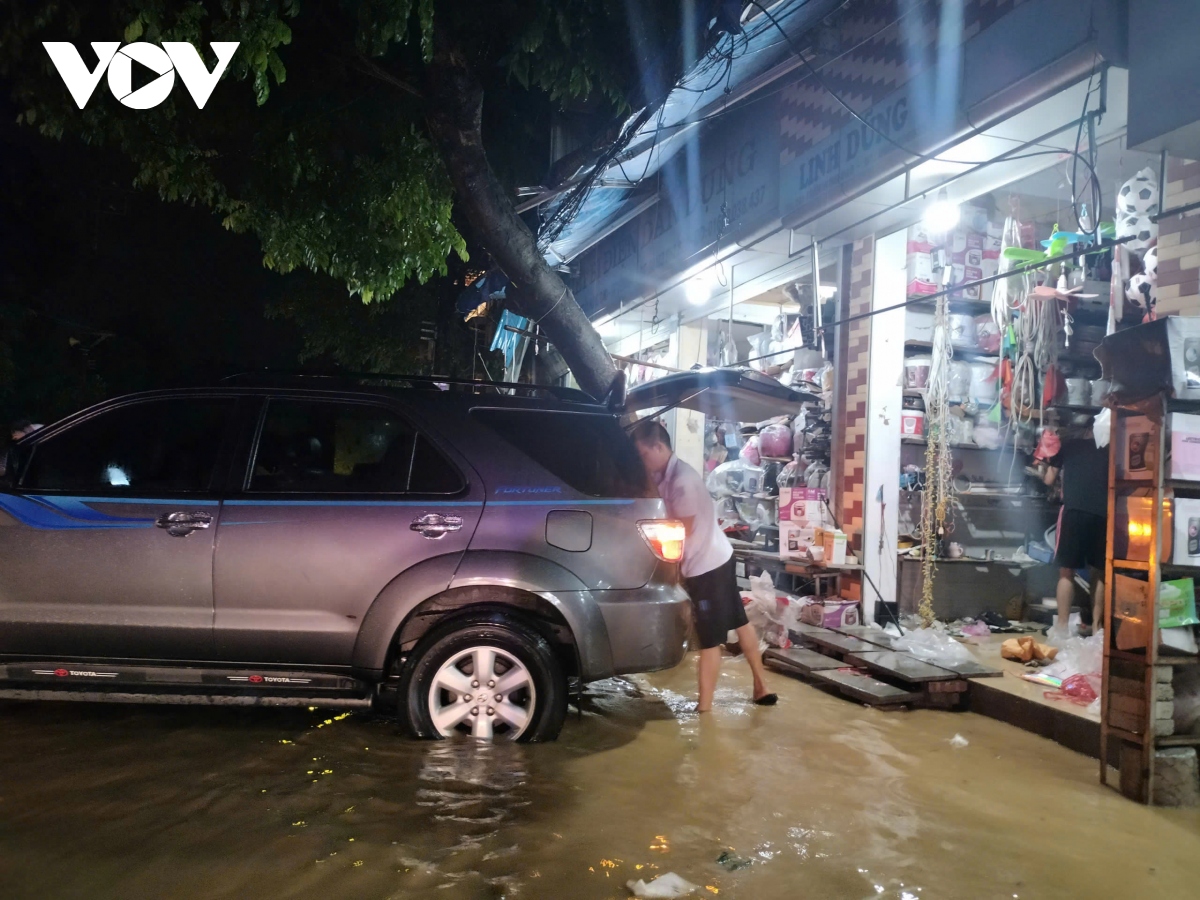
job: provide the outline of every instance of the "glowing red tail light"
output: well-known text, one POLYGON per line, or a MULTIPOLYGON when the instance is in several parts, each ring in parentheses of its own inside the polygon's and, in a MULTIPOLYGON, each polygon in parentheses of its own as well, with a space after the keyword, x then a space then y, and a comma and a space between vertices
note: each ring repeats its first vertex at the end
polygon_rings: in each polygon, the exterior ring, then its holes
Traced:
POLYGON ((670 520, 650 520, 637 523, 639 532, 657 557, 662 561, 676 563, 682 559, 684 549, 685 529, 681 522, 670 520))

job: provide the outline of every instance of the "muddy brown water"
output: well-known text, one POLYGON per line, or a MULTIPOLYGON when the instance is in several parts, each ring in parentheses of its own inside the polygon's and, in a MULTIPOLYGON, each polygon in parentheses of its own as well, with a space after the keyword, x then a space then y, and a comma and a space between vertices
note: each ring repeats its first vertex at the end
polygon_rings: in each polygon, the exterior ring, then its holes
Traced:
POLYGON ((6 900, 185 898, 620 898, 627 880, 672 871, 701 886, 700 896, 740 898, 912 898, 1197 897, 1200 883, 1200 813, 1142 808, 1097 785, 1095 762, 1032 735, 972 714, 872 711, 779 675, 772 679, 782 698, 773 710, 747 704, 749 681, 743 662, 725 664, 715 714, 700 720, 688 712, 694 670, 691 661, 671 672, 592 685, 581 717, 573 712, 558 743, 534 746, 410 742, 386 718, 309 712, 9 703, 0 705, 0 896, 6 900), (715 862, 725 850, 754 863, 730 872, 715 862), (949 743, 956 732, 970 741, 960 749, 949 743))

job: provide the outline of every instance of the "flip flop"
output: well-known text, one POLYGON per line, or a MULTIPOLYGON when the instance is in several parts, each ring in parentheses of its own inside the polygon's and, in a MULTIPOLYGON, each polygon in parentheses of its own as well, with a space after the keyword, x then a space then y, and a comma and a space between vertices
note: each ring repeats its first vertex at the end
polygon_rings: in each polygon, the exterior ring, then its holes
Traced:
POLYGON ((753 700, 754 704, 762 706, 772 706, 776 705, 778 698, 777 694, 773 693, 769 693, 761 697, 753 700))

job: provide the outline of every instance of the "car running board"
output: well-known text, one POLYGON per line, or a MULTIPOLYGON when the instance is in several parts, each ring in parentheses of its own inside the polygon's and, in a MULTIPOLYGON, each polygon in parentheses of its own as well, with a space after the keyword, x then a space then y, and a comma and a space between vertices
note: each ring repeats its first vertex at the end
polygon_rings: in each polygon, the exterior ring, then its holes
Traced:
POLYGON ((374 699, 374 686, 347 676, 324 673, 262 669, 227 669, 192 667, 161 667, 83 663, 53 663, 33 662, 0 665, 0 699, 61 700, 225 706, 317 706, 325 708, 370 708, 374 699))

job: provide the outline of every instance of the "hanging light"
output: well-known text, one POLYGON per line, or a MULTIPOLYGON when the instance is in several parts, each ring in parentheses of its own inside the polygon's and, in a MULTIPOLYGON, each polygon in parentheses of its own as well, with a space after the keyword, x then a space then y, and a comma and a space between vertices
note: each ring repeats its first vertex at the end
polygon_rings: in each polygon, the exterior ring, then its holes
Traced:
POLYGON ((958 224, 960 217, 960 210, 959 205, 950 201, 947 191, 943 188, 938 193, 937 198, 926 211, 923 220, 927 229, 934 234, 943 234, 951 230, 958 224))
POLYGON ((710 299, 712 291, 711 277, 706 270, 688 280, 685 285, 685 296, 688 303, 692 305, 701 305, 710 299))

